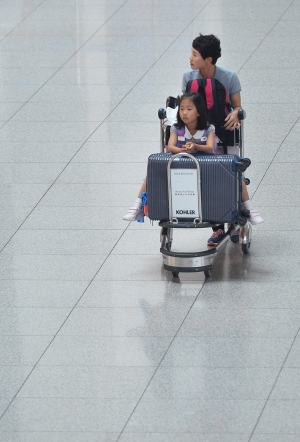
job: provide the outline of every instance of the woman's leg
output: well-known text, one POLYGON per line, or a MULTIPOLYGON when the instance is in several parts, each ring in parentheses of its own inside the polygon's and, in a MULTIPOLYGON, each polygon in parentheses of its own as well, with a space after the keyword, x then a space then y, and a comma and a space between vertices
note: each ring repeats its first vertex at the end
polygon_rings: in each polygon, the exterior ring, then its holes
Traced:
POLYGON ((252 225, 260 224, 264 222, 264 221, 257 211, 253 206, 251 200, 250 200, 246 185, 244 181, 242 181, 242 200, 245 209, 250 211, 250 221, 252 225))
POLYGON ((224 230, 224 224, 220 225, 219 225, 212 228, 213 229, 213 233, 209 239, 208 238, 207 245, 210 246, 215 246, 223 239, 225 235, 224 230))
MULTIPOLYGON (((262 223, 264 221, 263 220, 257 211, 253 206, 251 201, 250 200, 246 185, 244 181, 242 181, 242 200, 245 209, 250 211, 250 221, 253 225, 262 223)), ((208 240, 207 244, 210 246, 214 246, 218 244, 224 237, 225 236, 224 231, 224 223, 223 225, 219 225, 215 227, 213 227, 213 234, 208 240)))

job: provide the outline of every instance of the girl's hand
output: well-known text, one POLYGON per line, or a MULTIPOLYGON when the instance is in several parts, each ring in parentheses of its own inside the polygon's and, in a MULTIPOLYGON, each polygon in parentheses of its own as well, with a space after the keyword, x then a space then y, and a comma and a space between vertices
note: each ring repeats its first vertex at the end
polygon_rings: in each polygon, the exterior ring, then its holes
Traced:
POLYGON ((188 153, 192 153, 195 150, 194 143, 186 143, 182 148, 182 150, 188 153))

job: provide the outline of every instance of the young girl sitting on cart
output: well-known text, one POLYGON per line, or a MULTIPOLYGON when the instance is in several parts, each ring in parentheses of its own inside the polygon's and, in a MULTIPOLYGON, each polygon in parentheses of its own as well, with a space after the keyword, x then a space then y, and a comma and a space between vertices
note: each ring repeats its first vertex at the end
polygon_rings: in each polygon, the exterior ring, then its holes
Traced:
POLYGON ((217 147, 215 133, 215 127, 207 122, 207 113, 205 104, 200 94, 184 93, 180 99, 178 106, 177 123, 170 128, 170 136, 166 151, 175 154, 180 152, 195 153, 214 153, 217 147))
MULTIPOLYGON (((206 106, 200 94, 186 93, 181 96, 178 107, 177 123, 170 128, 170 137, 168 142, 167 151, 174 154, 181 152, 185 152, 193 154, 197 153, 214 154, 216 147, 215 127, 207 122, 207 113, 206 106)), ((123 220, 130 221, 138 220, 144 217, 141 195, 146 191, 146 181, 145 179, 133 206, 129 208, 128 212, 124 215, 123 220)))

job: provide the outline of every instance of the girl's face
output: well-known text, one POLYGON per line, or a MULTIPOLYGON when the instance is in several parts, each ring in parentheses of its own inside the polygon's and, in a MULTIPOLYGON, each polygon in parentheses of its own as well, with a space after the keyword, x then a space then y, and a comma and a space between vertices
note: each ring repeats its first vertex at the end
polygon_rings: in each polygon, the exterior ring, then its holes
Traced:
POLYGON ((205 61, 202 57, 199 51, 193 48, 192 49, 191 54, 189 60, 190 58, 190 63, 191 69, 196 70, 198 70, 203 69, 206 65, 205 61))
POLYGON ((199 114, 196 107, 194 103, 191 99, 183 99, 180 104, 179 111, 180 118, 181 118, 185 125, 193 124, 193 123, 197 122, 197 121, 199 114))

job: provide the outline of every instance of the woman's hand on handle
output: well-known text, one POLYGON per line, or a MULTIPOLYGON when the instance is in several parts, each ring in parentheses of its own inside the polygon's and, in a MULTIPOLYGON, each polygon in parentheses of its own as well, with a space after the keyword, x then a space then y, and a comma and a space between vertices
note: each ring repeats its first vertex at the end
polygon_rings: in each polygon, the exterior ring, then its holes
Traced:
POLYGON ((240 123, 238 119, 238 111, 241 107, 241 99, 240 92, 230 96, 230 100, 233 111, 226 116, 224 127, 228 130, 232 130, 236 129, 240 127, 240 123))
POLYGON ((225 124, 224 125, 227 130, 232 130, 237 129, 240 127, 240 123, 238 119, 238 110, 234 110, 236 111, 233 111, 229 114, 228 115, 225 120, 225 124))

